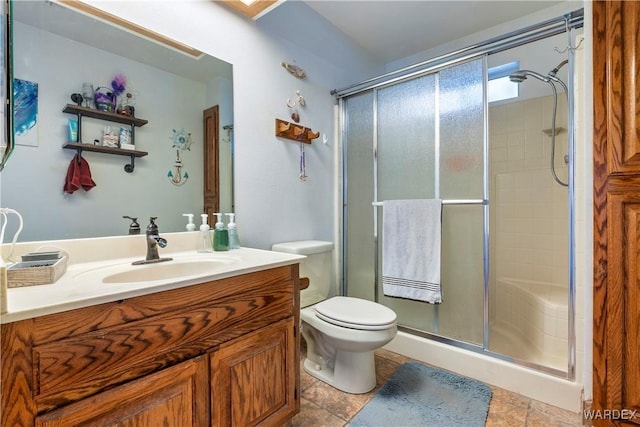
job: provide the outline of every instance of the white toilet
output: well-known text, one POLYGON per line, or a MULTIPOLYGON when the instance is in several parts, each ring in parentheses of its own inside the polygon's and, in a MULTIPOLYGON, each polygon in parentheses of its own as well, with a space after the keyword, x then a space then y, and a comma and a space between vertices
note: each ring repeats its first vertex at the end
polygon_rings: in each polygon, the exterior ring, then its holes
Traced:
POLYGON ((306 372, 338 389, 350 393, 365 393, 375 388, 376 382, 374 351, 391 341, 397 333, 396 316, 395 312, 381 304, 358 298, 337 296, 329 298, 331 282, 331 270, 333 243, 311 240, 276 244, 272 246, 272 251, 300 254, 308 257, 300 263, 300 276, 309 278, 310 282, 309 287, 301 291, 301 332, 307 344, 307 354, 303 365, 306 372))

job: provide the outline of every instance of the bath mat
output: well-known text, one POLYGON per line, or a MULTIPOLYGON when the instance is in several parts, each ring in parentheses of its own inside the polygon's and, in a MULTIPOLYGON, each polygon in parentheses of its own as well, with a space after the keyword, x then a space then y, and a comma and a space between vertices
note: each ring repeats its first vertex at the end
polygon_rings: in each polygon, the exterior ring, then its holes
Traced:
POLYGON ((414 362, 409 362, 402 365, 378 391, 371 401, 356 415, 349 425, 373 427, 382 426, 408 427, 412 426, 457 427, 484 426, 488 413, 489 403, 492 397, 492 391, 485 383, 414 362))

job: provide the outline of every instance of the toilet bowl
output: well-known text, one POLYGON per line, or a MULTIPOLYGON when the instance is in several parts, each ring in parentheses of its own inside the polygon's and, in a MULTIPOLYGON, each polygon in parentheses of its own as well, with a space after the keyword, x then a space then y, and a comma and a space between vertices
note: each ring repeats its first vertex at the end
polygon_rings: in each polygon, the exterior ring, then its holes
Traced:
POLYGON ((274 245, 271 250, 307 255, 300 265, 300 276, 309 277, 309 288, 301 291, 301 333, 307 344, 306 356, 303 365, 306 372, 338 389, 350 393, 366 393, 375 387, 376 379, 374 351, 391 341, 397 333, 396 313, 381 304, 358 298, 339 296, 328 298, 331 287, 331 270, 330 257, 333 247, 332 242, 308 241, 283 243, 274 245))
POLYGON ((302 334, 307 344, 307 355, 303 366, 307 373, 343 391, 350 393, 366 393, 375 387, 376 380, 374 352, 392 340, 397 333, 396 314, 388 308, 380 304, 352 297, 334 297, 301 310, 302 334))

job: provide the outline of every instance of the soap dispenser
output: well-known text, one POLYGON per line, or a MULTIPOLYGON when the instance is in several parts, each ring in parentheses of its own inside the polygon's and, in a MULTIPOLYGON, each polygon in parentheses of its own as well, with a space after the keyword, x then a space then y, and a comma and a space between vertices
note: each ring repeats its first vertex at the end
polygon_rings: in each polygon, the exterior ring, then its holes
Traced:
POLYGON ((228 232, 228 245, 229 249, 237 249, 240 247, 239 234, 238 236, 237 226, 235 222, 235 213, 227 213, 226 215, 230 218, 227 226, 228 232))
POLYGON ((201 220, 202 222, 200 226, 201 247, 197 252, 211 252, 212 244, 210 238, 210 232, 209 234, 210 227, 208 224, 208 214, 204 213, 201 216, 201 220))
POLYGON ((215 213, 217 220, 215 225, 214 234, 213 249, 216 251, 227 251, 229 248, 229 239, 228 230, 224 228, 224 224, 222 221, 222 213, 215 213))
POLYGON ((182 215, 188 218, 188 222, 186 225, 186 230, 189 231, 193 231, 196 229, 196 225, 193 222, 193 214, 184 214, 182 215))

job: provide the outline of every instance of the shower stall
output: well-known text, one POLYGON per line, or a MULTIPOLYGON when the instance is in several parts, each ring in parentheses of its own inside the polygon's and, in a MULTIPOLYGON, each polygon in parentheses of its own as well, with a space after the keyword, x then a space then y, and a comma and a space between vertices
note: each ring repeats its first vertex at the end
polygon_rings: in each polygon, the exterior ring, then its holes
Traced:
POLYGON ((400 331, 524 366, 563 378, 575 378, 573 203, 573 48, 574 31, 582 27, 582 10, 335 92, 340 101, 343 154, 343 294, 379 302, 397 312, 400 331), (385 296, 382 289, 382 201, 393 199, 442 199, 441 279, 444 302, 437 305, 385 296))

